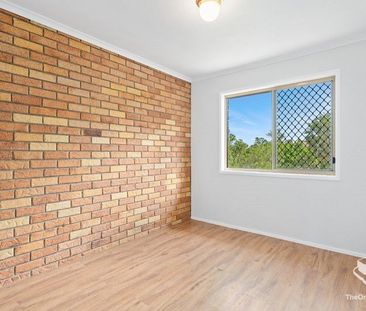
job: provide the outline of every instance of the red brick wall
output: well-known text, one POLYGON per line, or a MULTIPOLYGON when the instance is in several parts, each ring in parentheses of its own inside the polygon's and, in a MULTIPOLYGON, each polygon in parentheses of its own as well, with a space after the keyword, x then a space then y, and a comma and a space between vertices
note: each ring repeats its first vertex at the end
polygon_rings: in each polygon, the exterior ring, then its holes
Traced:
POLYGON ((190 83, 181 80, 69 36, 65 35, 4 11, 0 11, 0 223, 0 285, 5 285, 14 280, 29 276, 81 257, 85 253, 119 244, 124 241, 148 234, 152 230, 168 224, 178 223, 190 218, 190 83))

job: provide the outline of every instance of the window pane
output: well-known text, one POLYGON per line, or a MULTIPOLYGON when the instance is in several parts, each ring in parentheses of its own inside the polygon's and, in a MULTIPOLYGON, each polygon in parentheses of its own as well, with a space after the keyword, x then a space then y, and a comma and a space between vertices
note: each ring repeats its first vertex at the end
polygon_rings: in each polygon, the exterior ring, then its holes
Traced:
POLYGON ((265 169, 272 169, 272 140, 271 136, 272 122, 272 92, 266 92, 253 95, 242 96, 228 99, 227 103, 228 123, 227 134, 228 132, 227 161, 228 168, 265 169))
POLYGON ((333 150, 332 135, 332 102, 333 84, 331 80, 326 82, 310 84, 305 86, 290 88, 276 91, 276 116, 277 140, 276 167, 283 169, 300 169, 323 170, 330 170, 333 168, 332 159, 333 150))

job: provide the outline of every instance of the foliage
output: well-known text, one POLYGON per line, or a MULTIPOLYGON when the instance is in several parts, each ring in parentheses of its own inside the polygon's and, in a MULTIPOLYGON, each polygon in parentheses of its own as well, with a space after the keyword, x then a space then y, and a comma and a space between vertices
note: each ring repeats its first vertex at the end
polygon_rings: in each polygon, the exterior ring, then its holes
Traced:
MULTIPOLYGON (((310 122, 304 133, 304 139, 292 140, 288 139, 281 133, 277 133, 277 168, 290 169, 329 169, 331 166, 330 158, 331 150, 331 117, 328 113, 318 117, 310 122)), ((242 140, 237 138, 234 134, 229 133, 228 140, 228 168, 272 169, 272 143, 270 139, 259 137, 256 138, 254 144, 249 145, 242 140)), ((271 137, 271 132, 267 136, 271 137)))
POLYGON ((326 114, 319 117, 312 121, 305 132, 305 138, 309 146, 317 160, 315 166, 318 168, 323 169, 330 168, 329 158, 331 154, 332 144, 332 133, 331 114, 326 114))
POLYGON ((229 134, 228 153, 228 167, 233 168, 241 168, 264 169, 271 169, 272 165, 272 143, 264 138, 256 137, 254 144, 250 146, 241 139, 237 139, 234 134, 229 134))

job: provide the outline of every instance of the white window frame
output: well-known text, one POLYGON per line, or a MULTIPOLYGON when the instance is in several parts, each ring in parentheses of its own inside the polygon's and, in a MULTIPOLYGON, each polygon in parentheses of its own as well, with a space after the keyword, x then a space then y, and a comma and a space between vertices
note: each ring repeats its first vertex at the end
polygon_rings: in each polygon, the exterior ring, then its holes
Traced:
POLYGON ((251 86, 244 89, 240 89, 223 92, 220 95, 220 165, 219 172, 223 174, 272 177, 304 179, 340 181, 340 165, 341 161, 340 154, 340 78, 340 70, 334 70, 326 72, 305 76, 298 77, 293 79, 277 81, 264 85, 251 86), (334 172, 330 174, 326 172, 322 173, 303 173, 300 171, 284 172, 273 170, 246 169, 228 168, 227 165, 227 99, 231 97, 240 96, 268 91, 269 89, 278 88, 283 86, 299 84, 327 78, 331 78, 334 79, 334 99, 333 106, 334 124, 333 141, 335 150, 334 153, 336 160, 334 167, 334 172))

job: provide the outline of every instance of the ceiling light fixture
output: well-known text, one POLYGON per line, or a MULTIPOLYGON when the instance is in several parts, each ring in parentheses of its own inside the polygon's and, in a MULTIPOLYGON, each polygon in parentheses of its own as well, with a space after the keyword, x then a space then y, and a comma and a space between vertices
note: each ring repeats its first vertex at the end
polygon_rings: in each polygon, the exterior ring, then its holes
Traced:
POLYGON ((200 14, 201 17, 204 21, 209 22, 216 20, 219 15, 222 2, 222 0, 196 0, 196 3, 199 8, 200 14))

